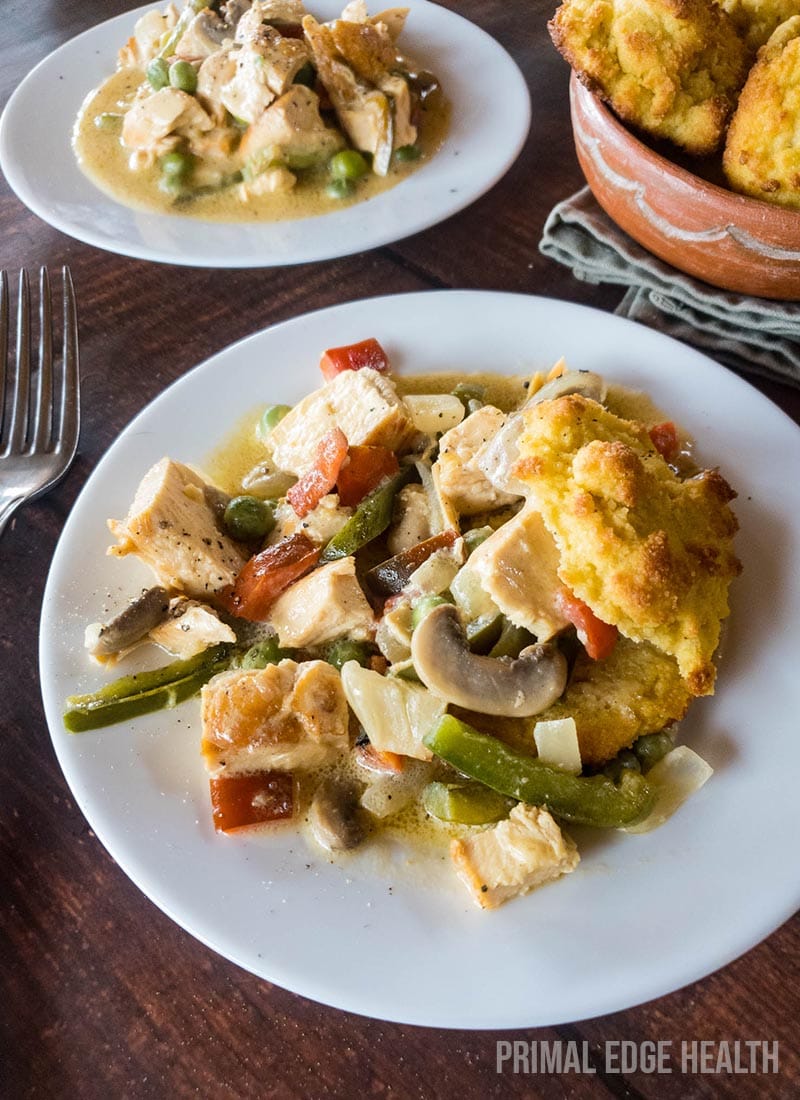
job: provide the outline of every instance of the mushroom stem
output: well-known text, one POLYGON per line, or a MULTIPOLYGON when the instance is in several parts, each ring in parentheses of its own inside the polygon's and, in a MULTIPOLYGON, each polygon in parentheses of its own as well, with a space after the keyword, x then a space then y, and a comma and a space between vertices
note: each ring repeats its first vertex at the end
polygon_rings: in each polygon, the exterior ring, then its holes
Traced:
POLYGON ((419 678, 435 694, 452 703, 480 713, 496 715, 526 717, 542 712, 563 693, 567 678, 567 661, 553 643, 536 644, 525 648, 515 660, 482 656, 471 653, 457 610, 451 605, 439 605, 424 618, 412 636, 412 660, 419 678))

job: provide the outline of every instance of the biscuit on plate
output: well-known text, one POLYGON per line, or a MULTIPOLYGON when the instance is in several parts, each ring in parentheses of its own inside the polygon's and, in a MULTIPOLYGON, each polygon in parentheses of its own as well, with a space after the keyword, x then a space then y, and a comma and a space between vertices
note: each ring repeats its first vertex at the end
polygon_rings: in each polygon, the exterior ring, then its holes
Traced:
POLYGON ((708 155, 720 145, 737 94, 747 75, 747 50, 728 16, 714 0, 565 0, 548 25, 553 42, 586 86, 607 101, 623 120, 655 136, 668 139, 695 155, 708 155))
POLYGON ((736 191, 789 207, 800 207, 800 139, 797 134, 800 123, 800 16, 795 16, 780 25, 760 51, 743 90, 728 133, 722 166, 730 186, 736 191))
POLYGON ((644 424, 618 417, 593 400, 573 394, 526 408, 513 476, 524 484, 529 502, 538 509, 559 550, 558 577, 600 618, 634 641, 648 642, 674 658, 691 695, 713 694, 716 671, 712 658, 720 638, 721 620, 728 615, 728 584, 742 569, 731 544, 738 525, 729 503, 736 495, 716 469, 681 480, 655 448, 644 424))

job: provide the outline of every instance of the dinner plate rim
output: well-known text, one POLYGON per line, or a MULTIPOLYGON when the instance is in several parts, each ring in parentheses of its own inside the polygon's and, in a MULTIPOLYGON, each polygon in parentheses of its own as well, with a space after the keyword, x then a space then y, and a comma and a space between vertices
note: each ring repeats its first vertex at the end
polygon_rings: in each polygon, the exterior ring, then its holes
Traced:
MULTIPOLYGON (((70 776, 71 764, 63 757, 64 738, 59 716, 54 700, 48 699, 45 678, 51 658, 44 626, 53 609, 56 566, 70 537, 70 517, 57 547, 43 598, 40 658, 43 697, 54 750, 74 797, 104 847, 122 867, 125 874, 168 916, 204 944, 242 968, 295 993, 339 1009, 392 1022, 450 1029, 490 1029, 553 1025, 572 1022, 630 1008, 669 993, 702 978, 744 954, 786 921, 800 905, 800 882, 795 882, 793 892, 784 891, 784 904, 772 907, 760 922, 752 922, 747 931, 728 939, 724 948, 708 953, 700 966, 696 961, 674 972, 674 980, 666 983, 663 976, 640 984, 633 999, 614 993, 596 998, 586 1012, 525 1020, 513 1012, 505 1019, 499 1009, 481 1017, 454 1010, 452 1014, 401 1011, 396 1013, 378 999, 371 1003, 355 1003, 346 994, 306 978, 298 982, 278 968, 256 970, 245 952, 222 948, 154 892, 146 876, 130 870, 130 860, 95 824, 96 815, 74 787, 70 776)), ((636 328, 647 342, 653 337, 676 346, 671 339, 628 320, 591 307, 539 296, 475 290, 433 290, 369 298, 327 307, 280 322, 222 348, 174 382, 135 416, 100 460, 81 491, 73 510, 90 497, 94 482, 102 477, 106 462, 112 462, 120 440, 136 432, 166 395, 214 370, 219 358, 240 355, 243 346, 270 339, 268 334, 310 321, 369 306, 371 311, 402 301, 410 305, 413 300, 462 299, 465 307, 492 299, 537 303, 532 309, 566 308, 578 315, 593 315, 621 333, 636 328)), ((699 370, 711 368, 754 404, 776 412, 795 433, 799 428, 790 417, 756 389, 704 355, 680 344, 681 354, 699 370)), ((536 904, 535 896, 511 904, 522 906, 536 904)), ((482 917, 492 921, 492 913, 482 917)))
MULTIPOLYGON (((112 253, 139 260, 199 268, 262 269, 328 261, 391 245, 439 224, 472 205, 500 181, 516 161, 528 137, 531 121, 530 95, 525 78, 509 51, 484 29, 460 14, 431 0, 407 0, 411 9, 408 36, 425 30, 414 22, 432 11, 434 22, 442 18, 471 38, 478 50, 487 52, 502 69, 509 113, 502 125, 509 126, 508 143, 490 163, 482 160, 480 181, 462 187, 456 174, 467 158, 463 154, 475 140, 473 131, 460 133, 459 102, 466 116, 480 101, 450 98, 453 114, 444 146, 415 172, 390 189, 345 209, 302 219, 271 222, 257 220, 225 223, 133 210, 104 193, 81 172, 69 143, 67 173, 74 173, 94 205, 109 216, 131 223, 120 241, 87 222, 88 210, 80 211, 81 204, 73 195, 63 212, 48 193, 29 183, 11 131, 22 119, 20 104, 47 72, 101 35, 117 28, 132 31, 135 18, 159 5, 145 4, 97 23, 62 43, 35 64, 15 88, 0 115, 0 168, 15 195, 40 219, 74 239, 112 253), (262 237, 257 256, 225 243, 204 249, 196 242, 201 230, 216 236, 262 237), (299 240, 283 254, 275 250, 284 231, 299 240), (431 205, 423 182, 434 173, 438 181, 432 185, 436 201, 431 205), (405 208, 399 229, 390 228, 401 206, 405 208), (149 244, 145 237, 162 238, 167 234, 169 242, 149 244), (326 240, 324 247, 308 242, 315 236, 326 240)), ((81 101, 91 92, 78 77, 81 91, 81 101)), ((113 56, 108 58, 108 76, 113 64, 113 56)), ((319 0, 332 8, 334 0, 319 0)))

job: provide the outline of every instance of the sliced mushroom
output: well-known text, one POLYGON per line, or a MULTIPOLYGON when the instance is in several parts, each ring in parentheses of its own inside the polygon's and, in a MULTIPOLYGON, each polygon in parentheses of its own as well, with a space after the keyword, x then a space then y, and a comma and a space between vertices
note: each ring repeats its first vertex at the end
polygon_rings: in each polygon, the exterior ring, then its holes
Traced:
POLYGON ((528 404, 536 404, 548 400, 553 400, 571 394, 578 394, 603 404, 607 391, 606 381, 599 375, 590 371, 566 371, 561 375, 543 385, 530 399, 528 404))
POLYGON ((119 615, 107 624, 94 624, 87 628, 86 645, 92 655, 98 658, 111 657, 141 641, 151 630, 168 617, 170 600, 166 590, 159 586, 153 586, 136 599, 119 615))
POLYGON ((567 661, 553 643, 528 645, 515 660, 482 656, 470 652, 457 609, 451 605, 441 605, 431 610, 412 634, 412 659, 419 678, 434 693, 454 704, 485 714, 522 717, 534 715, 545 709, 563 693, 567 677, 567 661))
POLYGON ((329 850, 344 850, 356 847, 363 841, 366 831, 359 803, 359 793, 355 784, 342 780, 328 779, 322 783, 315 793, 309 811, 309 822, 316 838, 321 845, 329 850))

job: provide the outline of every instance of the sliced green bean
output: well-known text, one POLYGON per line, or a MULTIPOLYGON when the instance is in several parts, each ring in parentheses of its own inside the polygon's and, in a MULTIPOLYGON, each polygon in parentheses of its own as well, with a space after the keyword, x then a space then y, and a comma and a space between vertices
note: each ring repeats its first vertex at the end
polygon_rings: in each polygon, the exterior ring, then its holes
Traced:
POLYGON ((358 550, 383 533, 391 522, 394 499, 400 488, 406 483, 412 472, 410 467, 386 480, 363 499, 351 517, 325 547, 321 556, 321 561, 326 562, 353 555, 358 550))
POLYGON ((291 659, 294 655, 294 651, 280 647, 277 637, 271 637, 255 644, 248 649, 241 661, 241 668, 246 670, 255 669, 262 669, 270 665, 276 664, 285 659, 291 659))
POLYGON ((480 783, 464 781, 460 783, 431 782, 423 791, 422 804, 426 812, 439 820, 468 825, 488 824, 499 821, 507 817, 515 802, 480 783))

